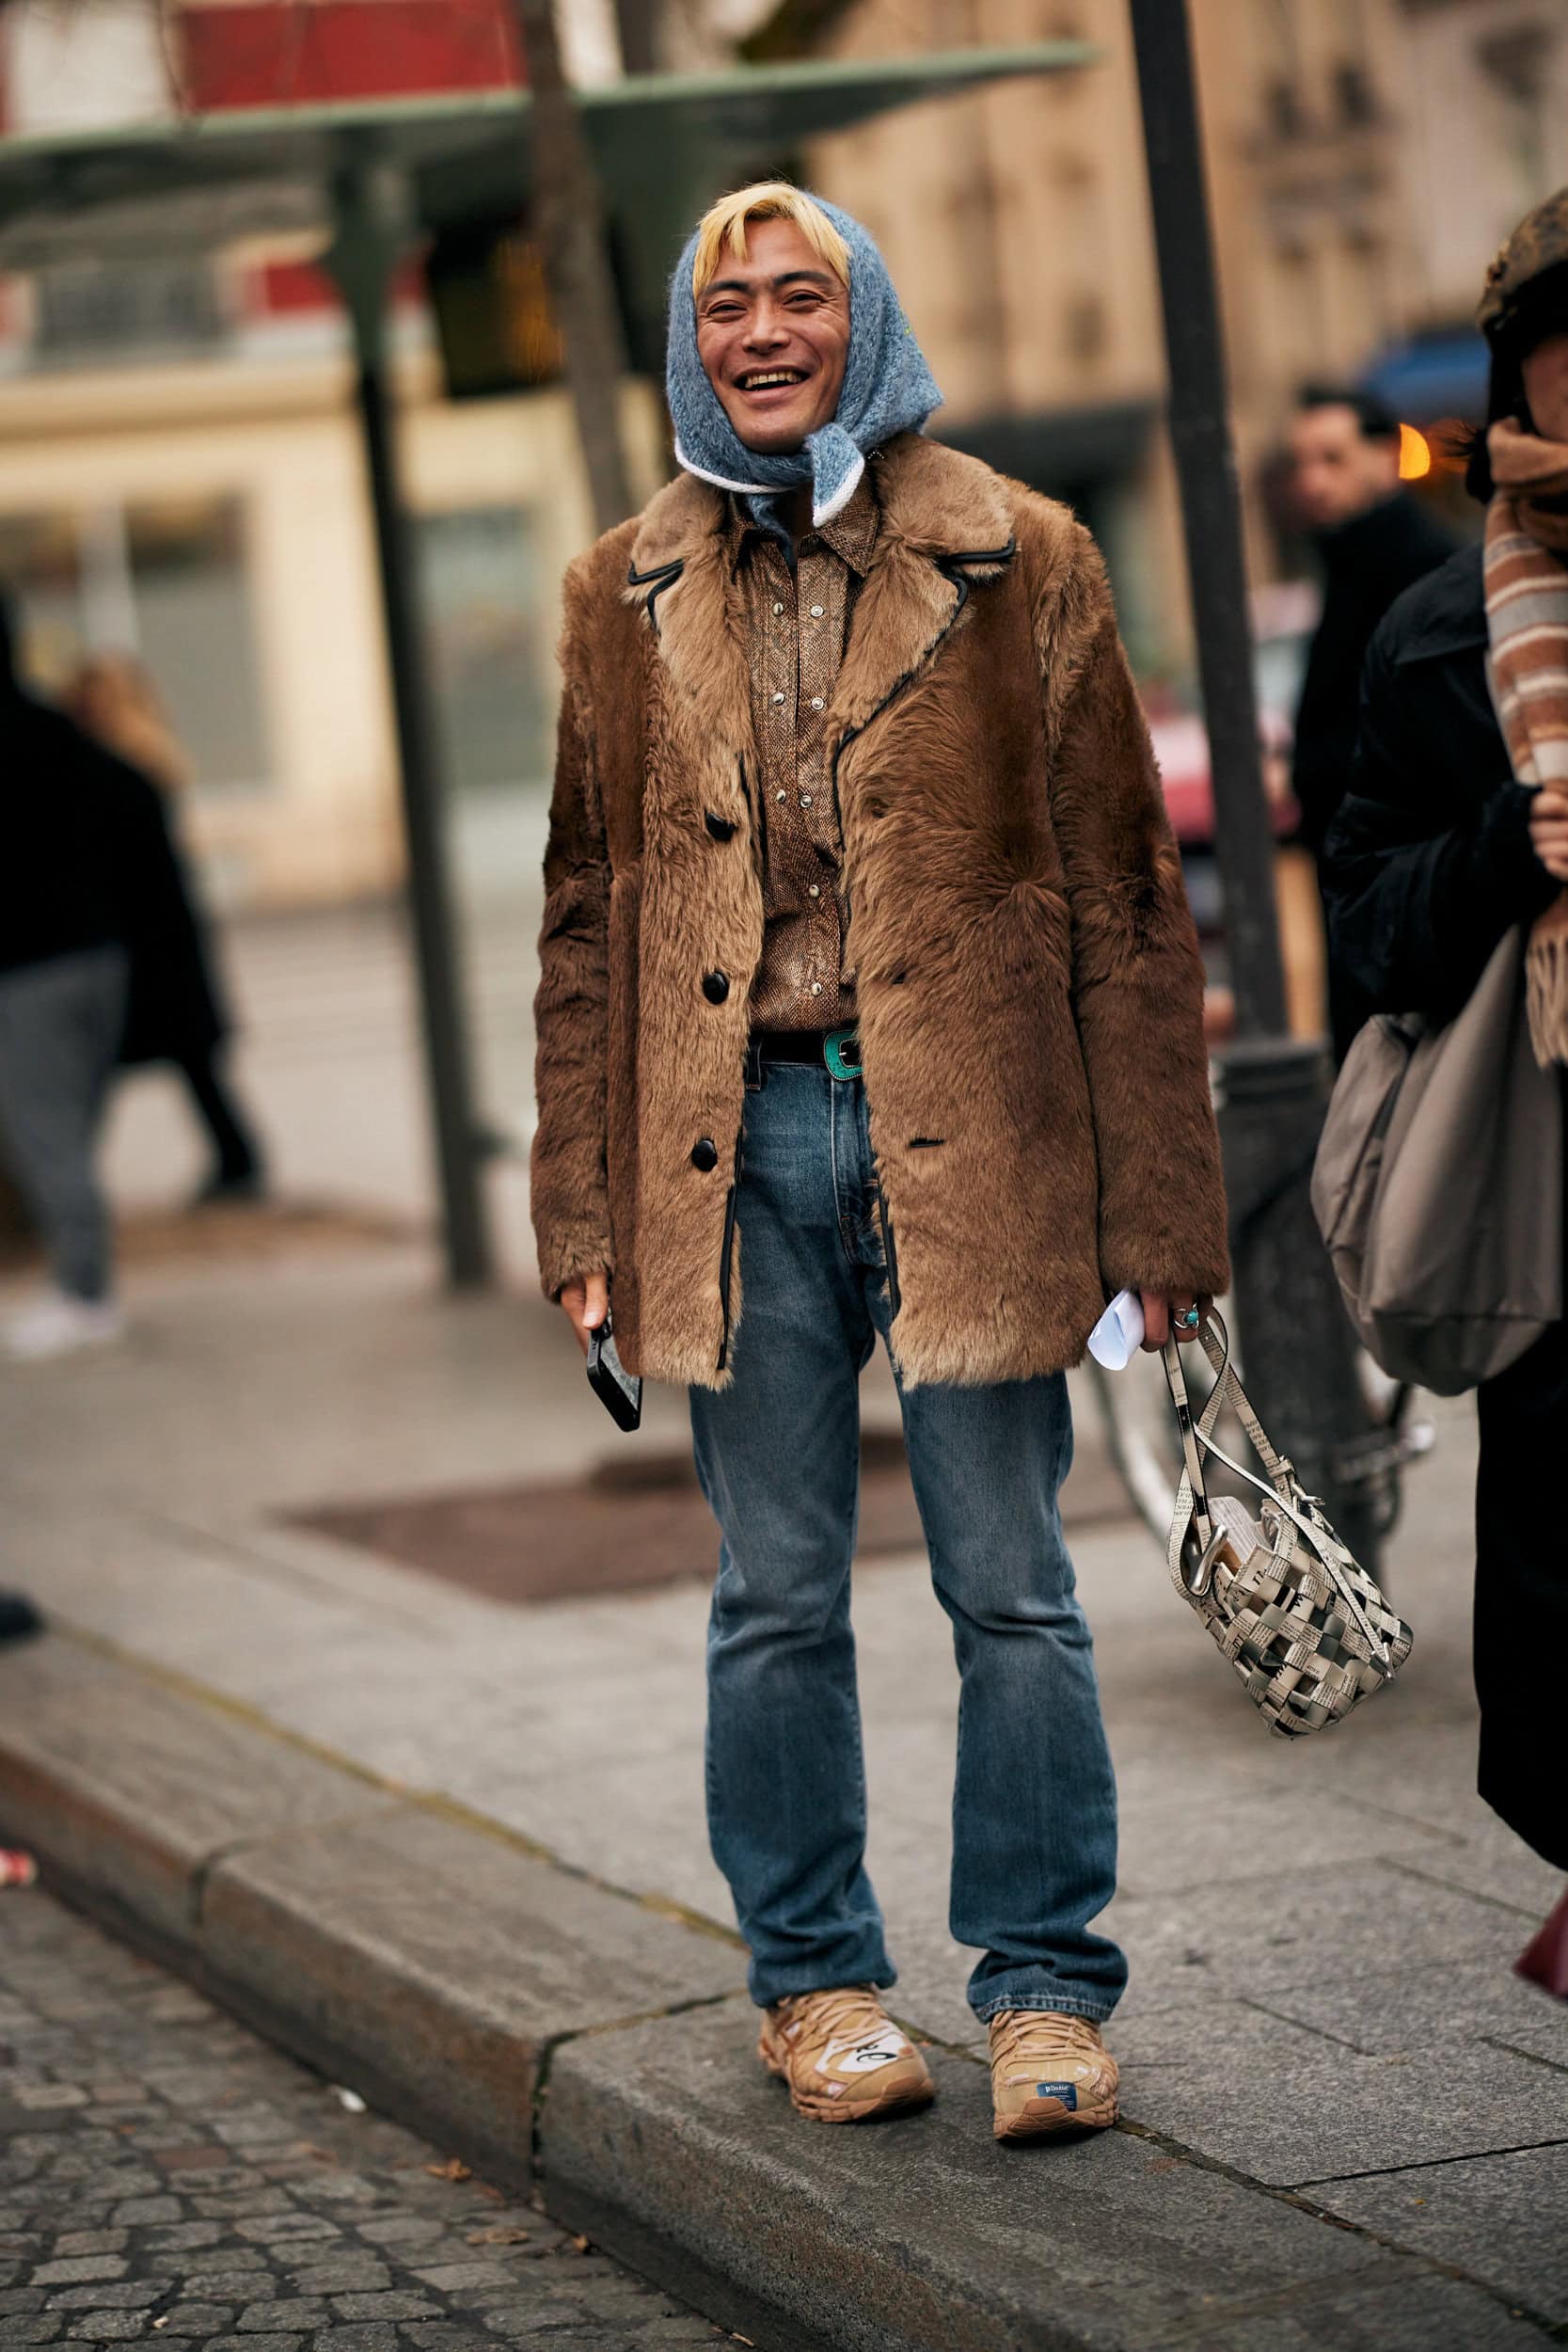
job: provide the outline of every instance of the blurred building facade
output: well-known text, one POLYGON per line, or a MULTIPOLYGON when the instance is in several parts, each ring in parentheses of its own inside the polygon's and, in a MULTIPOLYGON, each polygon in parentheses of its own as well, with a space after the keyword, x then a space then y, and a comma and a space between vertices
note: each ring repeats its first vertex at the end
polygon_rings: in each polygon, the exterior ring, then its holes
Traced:
MULTIPOLYGON (((0 282, 0 577, 22 590, 42 671, 57 679, 88 646, 125 645, 149 660, 193 758, 192 828, 219 896, 234 906, 352 898, 396 882, 402 850, 373 557, 341 312, 307 237, 230 246, 218 261, 173 252, 71 262, 0 282)), ((948 399, 937 430, 1077 506, 1108 549, 1127 634, 1146 675, 1180 672, 1188 654, 1178 502, 1161 424, 1162 342, 1126 0, 571 0, 560 12, 570 71, 585 81, 636 67, 705 68, 748 55, 873 56, 1067 36, 1097 44, 1100 65, 892 115, 784 158, 874 228, 948 399)), ((1469 317, 1484 262, 1528 203, 1568 177, 1568 13, 1559 0, 1192 0, 1253 580, 1267 583, 1294 562, 1266 494, 1269 461, 1301 381, 1387 367, 1402 385, 1439 353, 1475 374, 1469 317)), ((445 767, 469 814, 547 769, 559 574, 591 530, 566 401, 556 389, 457 405, 444 398, 418 271, 399 284, 395 336, 404 463, 432 634, 445 767)), ((502 87, 519 74, 510 0, 101 0, 83 9, 17 0, 0 15, 0 131, 51 132, 212 108, 502 87)), ((650 483, 660 462, 656 393, 645 386, 627 412, 638 471, 650 483)))
MULTIPOLYGON (((215 896, 230 906, 294 904, 378 894, 398 882, 402 857, 389 697, 345 322, 334 288, 312 262, 321 235, 232 245, 220 255, 107 252, 0 282, 0 576, 21 597, 35 672, 57 687, 87 648, 135 650, 151 668, 195 771, 186 823, 215 896)), ((483 833, 485 794, 546 773, 555 690, 553 656, 560 572, 592 532, 569 409, 559 389, 457 405, 444 399, 417 266, 395 291, 393 338, 404 477, 431 633, 445 773, 483 833)), ((0 129, 20 134, 80 130, 191 111, 495 87, 518 78, 509 0, 96 0, 87 10, 15 6, 1 18, 0 129)))

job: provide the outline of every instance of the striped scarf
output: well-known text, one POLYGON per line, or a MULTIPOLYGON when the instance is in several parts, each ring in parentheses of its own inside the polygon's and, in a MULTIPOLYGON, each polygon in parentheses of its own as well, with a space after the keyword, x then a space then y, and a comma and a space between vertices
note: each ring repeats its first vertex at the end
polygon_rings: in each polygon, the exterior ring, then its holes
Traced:
MULTIPOLYGON (((1487 445, 1495 486, 1485 524, 1484 576, 1491 691, 1514 776, 1521 785, 1568 794, 1568 443, 1543 440, 1506 418, 1491 427, 1487 445)), ((1527 960, 1527 1006, 1532 1044, 1539 1063, 1568 1062, 1568 894, 1565 889, 1532 927, 1527 960)))

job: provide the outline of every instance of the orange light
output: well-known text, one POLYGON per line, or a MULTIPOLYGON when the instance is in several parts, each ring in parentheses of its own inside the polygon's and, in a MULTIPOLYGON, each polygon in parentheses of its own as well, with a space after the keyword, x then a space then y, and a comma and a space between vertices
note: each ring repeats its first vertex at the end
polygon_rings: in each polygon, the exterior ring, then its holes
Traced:
POLYGON ((1425 476, 1432 470, 1433 455, 1429 443, 1421 432, 1411 424, 1401 422, 1400 429, 1399 476, 1402 481, 1416 481, 1425 476))

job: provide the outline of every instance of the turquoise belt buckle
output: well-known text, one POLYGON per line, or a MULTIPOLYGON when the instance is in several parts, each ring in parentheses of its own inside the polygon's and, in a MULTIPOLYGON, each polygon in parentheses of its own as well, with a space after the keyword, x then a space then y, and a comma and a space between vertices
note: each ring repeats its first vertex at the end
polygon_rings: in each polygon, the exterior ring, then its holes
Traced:
POLYGON ((831 1074, 836 1080, 846 1081, 859 1077, 863 1071, 856 1025, 850 1024, 827 1032, 823 1041, 824 1059, 831 1074))

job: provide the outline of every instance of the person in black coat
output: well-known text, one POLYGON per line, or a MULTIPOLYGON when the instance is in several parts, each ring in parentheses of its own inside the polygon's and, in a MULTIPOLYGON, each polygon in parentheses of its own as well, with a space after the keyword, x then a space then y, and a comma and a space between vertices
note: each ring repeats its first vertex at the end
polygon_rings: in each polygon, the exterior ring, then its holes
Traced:
MULTIPOLYGON (((1563 845, 1532 791, 1516 783, 1489 691, 1482 548, 1460 552, 1398 599, 1375 634, 1366 666, 1359 733, 1347 793, 1327 840, 1323 872, 1334 955, 1372 1009, 1449 1020, 1461 1009, 1507 929, 1534 921, 1562 890, 1563 845)), ((1546 1860, 1568 1869, 1568 1782, 1561 1751, 1561 1666, 1568 1654, 1568 1560, 1553 1483, 1568 1423, 1568 1323, 1560 1323, 1511 1369, 1481 1388, 1474 1667, 1481 1714, 1479 1792, 1546 1860)), ((1565 413, 1532 420, 1524 387, 1531 358, 1552 336, 1568 345, 1568 190, 1562 193, 1563 245, 1536 301, 1522 256, 1536 256, 1527 238, 1509 271, 1506 246, 1488 283, 1511 294, 1489 316, 1493 366, 1489 423, 1506 417, 1541 435, 1568 441, 1568 389, 1560 393, 1565 413)), ((1485 501, 1494 489, 1483 437, 1471 455, 1470 488, 1485 501)))
POLYGON ((99 1129, 116 1068, 121 1059, 162 1056, 198 1022, 217 1025, 217 1011, 191 1012, 205 961, 185 880, 156 788, 144 775, 97 744, 65 714, 26 691, 16 674, 8 613, 0 598, 0 771, 4 791, 4 854, 0 856, 0 1146, 47 1249, 55 1288, 0 1330, 5 1352, 29 1359, 118 1338, 109 1218, 95 1166, 99 1129))
POLYGON ((127 1064, 168 1061, 180 1070, 213 1146, 213 1165, 194 1205, 258 1198, 265 1188, 262 1154, 226 1070, 226 1049, 232 1028, 198 894, 192 889, 180 849, 179 801, 189 769, 166 720, 150 673, 130 655, 99 653, 82 662, 66 701, 70 717, 102 747, 160 788, 175 864, 163 869, 163 883, 177 885, 178 903, 148 908, 132 970, 133 999, 120 1059, 127 1064))
MULTIPOLYGON (((1291 437, 1293 497, 1313 532, 1323 574, 1323 604, 1308 657, 1294 723, 1292 786, 1301 815, 1300 836, 1322 866, 1323 846, 1347 787, 1355 746, 1362 670, 1373 631, 1399 595, 1454 553, 1455 539, 1400 483, 1398 421, 1383 404, 1365 392, 1330 386, 1311 386, 1302 392, 1291 437)), ((1336 1057, 1341 1061, 1367 1009, 1331 955, 1329 969, 1330 1024, 1336 1057)))

